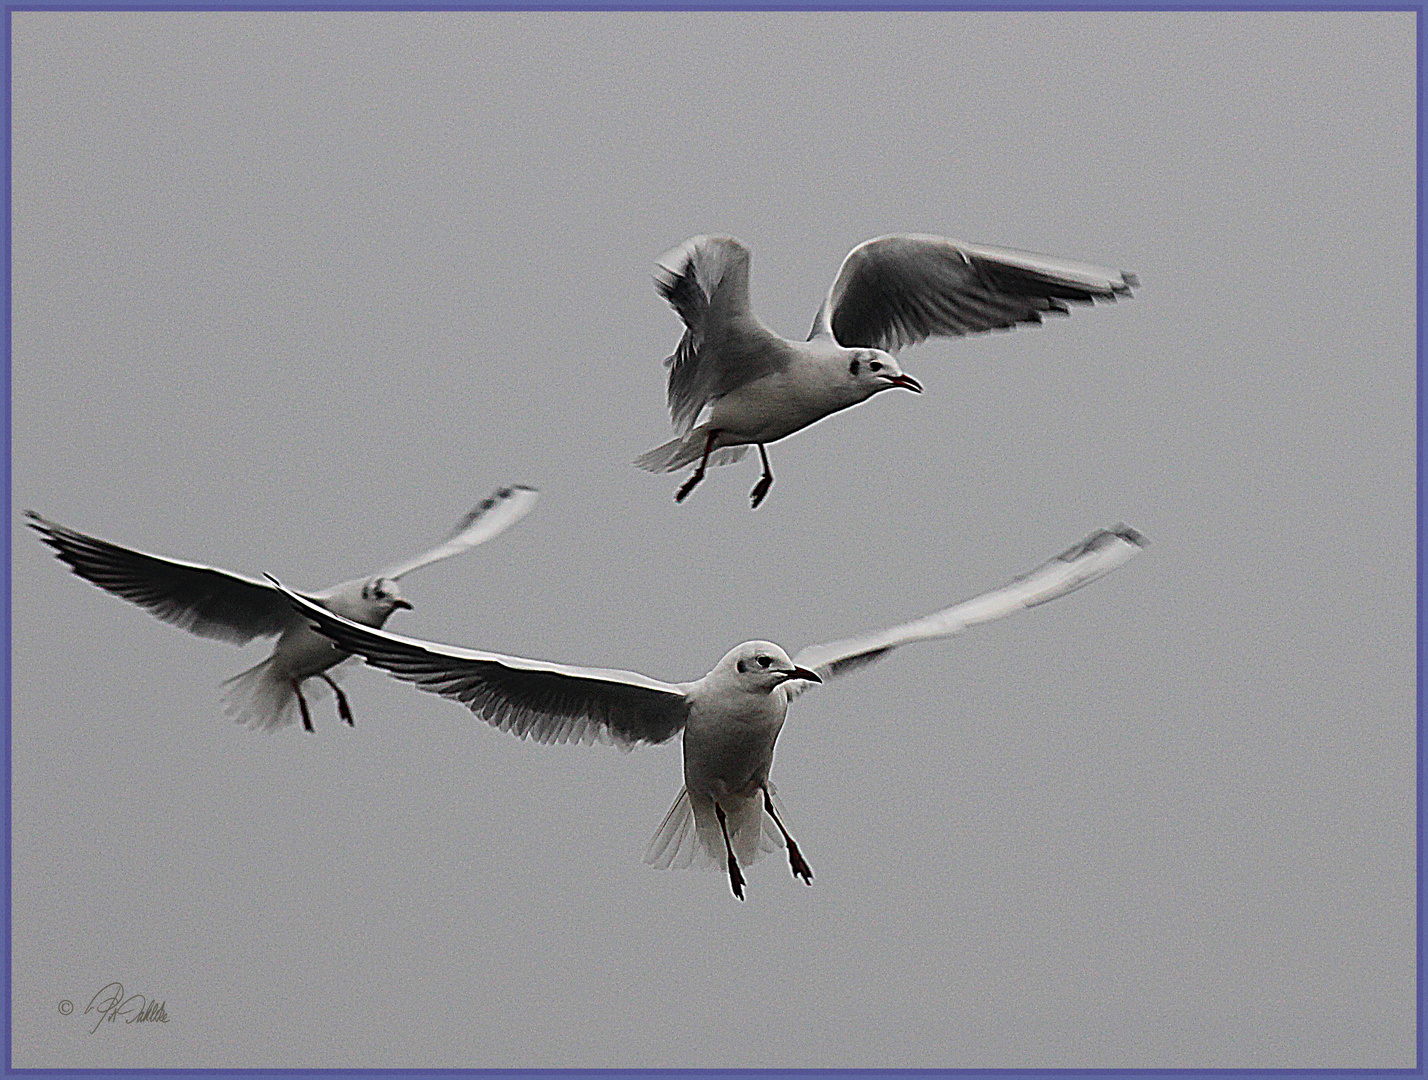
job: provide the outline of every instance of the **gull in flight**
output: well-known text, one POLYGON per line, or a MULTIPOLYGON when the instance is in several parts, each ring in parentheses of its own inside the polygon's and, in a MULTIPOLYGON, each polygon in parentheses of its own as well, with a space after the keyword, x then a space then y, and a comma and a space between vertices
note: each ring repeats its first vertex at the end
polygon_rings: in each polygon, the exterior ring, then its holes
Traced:
MULTIPOLYGON (((28 511, 28 523, 79 576, 150 611, 155 616, 199 635, 244 644, 256 637, 279 636, 270 657, 226 681, 225 712, 248 726, 274 731, 293 722, 293 705, 297 704, 305 731, 314 732, 310 710, 300 688, 305 679, 319 677, 334 691, 341 720, 356 726, 347 697, 326 671, 350 657, 310 629, 279 590, 266 581, 215 568, 135 551, 73 530, 28 511)), ((370 576, 354 579, 313 594, 312 600, 361 624, 380 627, 396 609, 413 607, 398 591, 396 581, 411 571, 465 551, 500 534, 530 511, 538 495, 535 489, 515 484, 497 491, 466 514, 449 537, 431 550, 370 576)))
POLYGON ((668 402, 679 437, 638 457, 635 464, 654 472, 672 472, 698 461, 696 469, 677 491, 675 501, 682 501, 703 478, 707 466, 737 462, 756 444, 763 471, 751 494, 752 508, 760 504, 774 481, 765 446, 890 387, 922 392, 919 382, 903 372, 892 354, 933 336, 956 336, 1041 321, 1044 314, 1069 314, 1068 304, 1113 300, 1139 284, 1134 275, 1023 251, 967 244, 941 237, 897 233, 868 240, 848 253, 804 343, 785 339, 765 327, 749 308, 749 250, 733 238, 695 236, 660 258, 656 287, 684 321, 686 330, 675 352, 669 358, 668 402), (694 426, 705 406, 711 407, 704 422, 694 426))
POLYGON ((671 684, 628 671, 576 667, 445 645, 404 637, 352 621, 313 600, 284 589, 299 612, 341 648, 423 689, 459 701, 492 726, 541 742, 661 743, 683 731, 684 786, 649 846, 645 861, 663 867, 708 863, 726 868, 733 894, 742 900, 745 880, 740 868, 765 853, 785 847, 793 874, 811 885, 813 872, 786 828, 768 778, 775 744, 791 698, 807 687, 875 661, 902 644, 945 636, 1065 596, 1128 562, 1147 542, 1137 531, 1124 525, 1100 531, 1005 586, 915 621, 856 638, 806 648, 793 657, 771 641, 748 641, 730 650, 708 674, 691 682, 671 684))

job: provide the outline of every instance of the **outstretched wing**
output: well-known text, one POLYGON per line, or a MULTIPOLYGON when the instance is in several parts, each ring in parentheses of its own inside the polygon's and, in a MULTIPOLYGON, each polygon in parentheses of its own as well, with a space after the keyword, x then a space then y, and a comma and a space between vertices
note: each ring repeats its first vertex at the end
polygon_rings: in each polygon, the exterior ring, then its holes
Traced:
POLYGON ((627 747, 638 742, 662 743, 684 727, 688 714, 687 698, 682 688, 627 671, 574 667, 450 646, 404 637, 354 623, 279 585, 298 613, 345 651, 360 655, 370 664, 429 691, 463 703, 480 718, 501 729, 545 743, 613 741, 627 747))
POLYGON ((282 594, 268 583, 220 569, 143 553, 83 534, 27 511, 28 524, 79 576, 150 611, 155 616, 199 635, 241 644, 256 637, 276 635, 295 622, 295 616, 282 594))
MULTIPOLYGON (((853 639, 811 646, 801 651, 793 658, 795 665, 811 669, 826 680, 871 663, 898 646, 915 641, 954 635, 970 627, 1066 596, 1124 564, 1148 543, 1139 532, 1122 524, 1111 530, 1102 529, 1030 572, 1014 579, 1007 585, 915 621, 853 639)), ((788 686, 790 697, 802 691, 809 684, 793 681, 788 686)))
POLYGON ((1068 303, 1086 304, 1127 294, 1139 283, 1133 274, 1113 272, 1096 266, 1010 249, 967 244, 941 237, 903 234, 878 237, 856 247, 847 255, 814 325, 810 338, 828 334, 846 347, 874 347, 894 352, 933 336, 955 336, 1042 321, 1043 313, 1069 314, 1068 303))
POLYGON ((779 368, 786 360, 788 350, 753 318, 749 305, 749 251, 733 238, 695 236, 662 256, 657 265, 656 288, 678 313, 687 327, 675 352, 664 361, 669 370, 668 401, 675 427, 686 431, 692 428, 704 404, 779 368))
POLYGON ((447 539, 429 551, 384 570, 379 576, 392 580, 432 563, 464 552, 497 536, 526 515, 534 505, 538 497, 536 489, 523 485, 512 485, 498 490, 475 507, 464 516, 447 539))

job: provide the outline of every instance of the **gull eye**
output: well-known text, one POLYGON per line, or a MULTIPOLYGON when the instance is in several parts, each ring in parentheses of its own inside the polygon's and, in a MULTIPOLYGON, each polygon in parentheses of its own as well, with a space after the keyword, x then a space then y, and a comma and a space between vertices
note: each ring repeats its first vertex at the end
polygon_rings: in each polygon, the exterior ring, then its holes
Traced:
POLYGON ((756 658, 758 663, 761 668, 768 668, 772 662, 771 658, 766 655, 761 655, 756 658))
POLYGON ((880 362, 874 361, 869 364, 870 371, 877 372, 881 370, 883 366, 880 362))

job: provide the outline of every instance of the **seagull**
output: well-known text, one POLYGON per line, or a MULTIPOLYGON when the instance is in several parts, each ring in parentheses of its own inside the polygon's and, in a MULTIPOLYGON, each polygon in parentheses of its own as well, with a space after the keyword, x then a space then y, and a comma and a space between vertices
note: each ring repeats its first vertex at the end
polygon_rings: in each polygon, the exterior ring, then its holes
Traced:
MULTIPOLYGON (((346 695, 326 672, 351 656, 336 649, 328 639, 314 633, 278 590, 266 581, 220 569, 135 551, 76 531, 27 510, 28 523, 79 576, 150 611, 155 616, 199 635, 244 645, 255 637, 279 636, 270 657, 226 681, 225 712, 239 722, 272 732, 292 723, 295 702, 307 733, 315 730, 300 684, 308 678, 319 677, 334 691, 341 720, 356 726, 346 695)), ((428 551, 372 575, 345 582, 311 595, 314 601, 362 624, 380 627, 396 609, 413 607, 398 591, 396 581, 411 571, 460 553, 493 538, 524 516, 536 502, 537 490, 520 484, 501 488, 466 514, 445 541, 428 551)))
POLYGON ((656 866, 723 865, 735 897, 744 899, 743 867, 765 853, 785 847, 793 876, 811 885, 813 871, 786 827, 769 778, 774 746, 791 699, 807 687, 862 667, 911 642, 954 635, 965 629, 1065 596, 1128 562, 1148 541, 1124 524, 1094 534, 1009 584, 923 618, 860 637, 809 647, 792 657, 775 643, 755 639, 730 649, 708 674, 691 682, 669 683, 629 671, 577 667, 444 645, 397 635, 352 621, 325 605, 280 586, 301 615, 342 649, 425 690, 459 701, 492 726, 541 743, 606 742, 629 748, 638 743, 662 743, 683 731, 684 785, 649 846, 645 861, 656 866))
POLYGON ((635 464, 652 472, 673 472, 697 461, 697 467, 674 495, 681 503, 704 477, 706 467, 738 461, 756 444, 763 470, 750 496, 753 509, 762 502, 774 480, 765 446, 884 390, 900 387, 920 394, 922 384, 902 371, 893 353, 934 336, 954 336, 1041 322, 1043 314, 1069 314, 1068 304, 1112 300, 1139 285, 1135 275, 1023 251, 968 244, 938 236, 893 233, 866 241, 848 253, 804 343, 786 339, 767 329, 749 309, 749 250, 735 238, 696 236, 660 257, 656 286, 687 327, 675 352, 669 358, 668 402, 679 437, 638 457, 635 464), (695 425, 705 406, 711 407, 703 424, 695 425))

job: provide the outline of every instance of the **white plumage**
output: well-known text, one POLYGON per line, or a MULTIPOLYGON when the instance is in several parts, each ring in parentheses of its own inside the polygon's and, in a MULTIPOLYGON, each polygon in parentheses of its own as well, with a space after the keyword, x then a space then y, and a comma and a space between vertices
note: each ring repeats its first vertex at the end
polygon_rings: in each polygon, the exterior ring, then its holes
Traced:
POLYGON ((937 236, 898 234, 867 240, 848 253, 804 343, 786 339, 765 327, 751 311, 749 296, 749 250, 728 237, 695 236, 660 258, 657 286, 687 327, 675 352, 669 357, 668 404, 680 436, 636 458, 637 466, 663 473, 700 463, 674 496, 681 502, 702 478, 707 467, 739 460, 751 445, 758 446, 763 470, 750 498, 756 508, 773 482, 765 446, 888 388, 900 387, 921 393, 921 384, 901 370, 893 354, 931 336, 956 336, 1040 321, 1045 314, 1069 314, 1069 304, 1116 299, 1138 284, 1134 275, 1027 252, 964 243, 937 236), (703 423, 695 425, 706 406, 709 411, 703 423))
MULTIPOLYGON (((297 616, 282 593, 266 581, 196 563, 152 555, 90 536, 27 512, 28 523, 78 575, 195 634, 241 644, 258 637, 278 636, 273 652, 264 660, 225 682, 224 709, 229 716, 249 726, 274 731, 293 723, 295 706, 307 731, 314 731, 310 711, 299 686, 312 676, 323 679, 334 691, 342 720, 355 723, 346 697, 327 671, 349 657, 297 616)), ((395 609, 413 606, 399 594, 395 582, 414 570, 465 551, 498 535, 530 511, 537 497, 535 489, 519 485, 501 488, 467 513, 445 541, 431 549, 370 576, 354 579, 311 594, 311 600, 358 623, 380 627, 395 609)))
POLYGON ((1147 543, 1139 533, 1123 525, 1101 530, 1009 584, 919 620, 857 638, 807 648, 791 658, 778 644, 748 641, 730 650, 706 676, 689 682, 669 683, 628 671, 578 667, 451 646, 396 635, 356 621, 284 588, 295 609, 341 648, 421 688, 454 699, 494 726, 543 742, 660 743, 683 731, 684 786, 650 845, 646 860, 658 866, 687 866, 711 857, 727 869, 734 893, 742 899, 744 880, 740 868, 781 845, 786 848, 793 873, 811 883, 812 872, 784 826, 769 778, 775 744, 791 699, 808 686, 873 662, 900 644, 957 634, 965 628, 1067 595, 1124 564, 1147 543))

